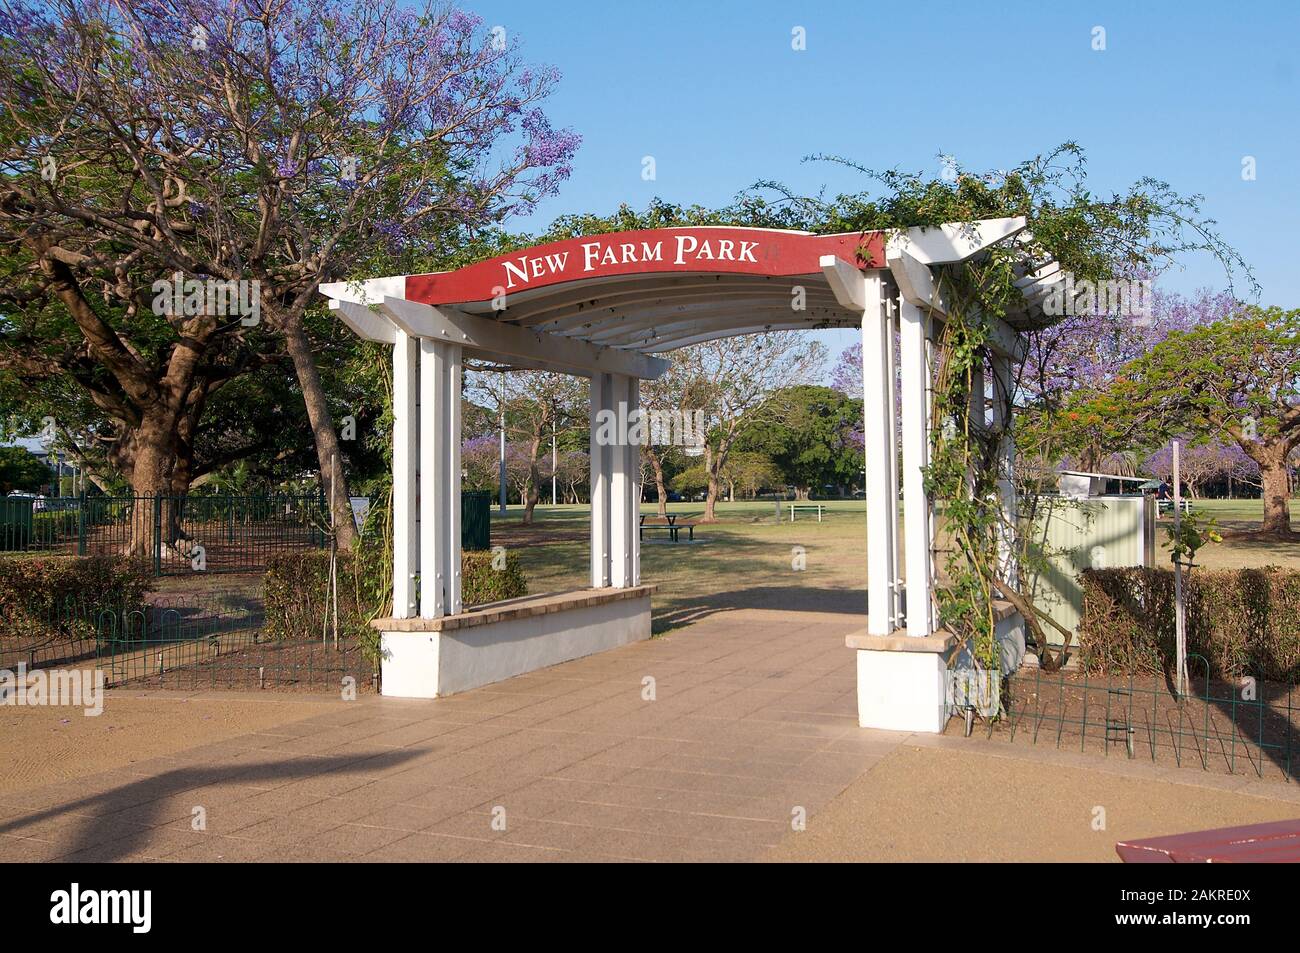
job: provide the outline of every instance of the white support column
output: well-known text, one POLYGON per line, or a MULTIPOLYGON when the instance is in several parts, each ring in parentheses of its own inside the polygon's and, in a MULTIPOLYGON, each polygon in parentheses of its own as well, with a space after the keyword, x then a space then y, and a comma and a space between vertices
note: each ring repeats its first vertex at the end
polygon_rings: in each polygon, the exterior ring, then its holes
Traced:
POLYGON ((901 422, 902 426, 905 561, 906 565, 906 605, 907 633, 911 636, 926 636, 933 631, 931 605, 931 532, 930 504, 925 492, 923 469, 929 462, 929 404, 930 374, 926 333, 926 317, 918 307, 904 300, 901 305, 900 355, 902 382, 901 422))
POLYGON ((1015 451, 1014 438, 1009 428, 1010 422, 1008 412, 1012 397, 1013 380, 1011 359, 996 354, 991 357, 992 396, 992 423, 995 431, 1005 430, 999 449, 999 468, 1001 472, 998 483, 1002 522, 999 543, 999 561, 1002 578, 1011 585, 1019 586, 1018 568, 1015 557, 1015 528, 1018 503, 1013 478, 1015 451))
POLYGON ((872 635, 889 635, 895 627, 893 590, 896 577, 893 514, 893 473, 891 433, 894 427, 894 409, 891 398, 892 341, 882 293, 884 283, 877 274, 865 279, 866 308, 862 317, 862 342, 864 405, 865 500, 867 519, 868 631, 872 635))
MULTIPOLYGON (((641 443, 635 443, 628 448, 633 479, 630 517, 631 575, 630 586, 640 586, 640 510, 642 494, 641 443)), ((629 402, 636 415, 635 421, 641 424, 642 440, 648 440, 648 434, 644 432, 645 423, 640 405, 639 386, 640 382, 638 378, 629 378, 629 402)))
POLYGON ((415 575, 419 570, 419 555, 417 525, 417 463, 419 451, 419 427, 417 402, 419 346, 415 339, 397 329, 394 347, 393 374, 393 488, 394 605, 393 618, 408 618, 414 616, 417 607, 414 586, 415 575))
POLYGON ((618 424, 613 445, 609 447, 610 459, 610 538, 609 551, 610 585, 617 588, 630 587, 632 576, 632 536, 631 493, 635 480, 629 452, 631 446, 624 425, 630 427, 631 423, 629 416, 633 407, 630 401, 630 378, 624 375, 612 374, 611 379, 611 409, 618 424))
POLYGON ((420 338, 420 400, 422 411, 422 438, 420 450, 420 615, 425 618, 437 618, 446 614, 444 583, 448 567, 445 540, 447 529, 445 522, 447 485, 445 446, 446 442, 446 367, 444 345, 427 338, 420 338))
POLYGON ((607 433, 603 434, 601 426, 612 403, 612 375, 604 373, 592 374, 590 385, 590 485, 591 509, 591 588, 602 588, 610 586, 610 524, 611 510, 610 487, 610 448, 607 444, 607 433))
POLYGON ((422 569, 420 580, 420 615, 425 618, 437 618, 460 611, 460 381, 461 347, 422 337, 420 341, 420 392, 423 437, 420 454, 420 556, 422 569))
POLYGON ((463 347, 458 344, 447 344, 447 370, 446 377, 447 393, 445 401, 448 424, 445 448, 447 473, 448 513, 447 543, 449 568, 446 589, 446 606, 448 614, 457 614, 463 610, 462 586, 461 499, 462 466, 461 459, 462 415, 461 401, 463 370, 463 347))
POLYGON ((890 584, 890 611, 895 629, 901 627, 903 618, 901 564, 899 552, 899 493, 900 489, 899 436, 899 400, 897 340, 900 322, 897 297, 888 300, 886 340, 888 365, 887 370, 888 455, 889 475, 888 490, 890 538, 889 543, 889 556, 892 573, 890 584))
MULTIPOLYGON (((982 355, 970 371, 970 384, 967 395, 967 411, 968 425, 973 439, 977 439, 977 435, 987 431, 988 425, 987 414, 988 404, 986 392, 986 375, 982 355)), ((968 468, 968 485, 973 495, 978 478, 977 464, 973 458, 968 468)))

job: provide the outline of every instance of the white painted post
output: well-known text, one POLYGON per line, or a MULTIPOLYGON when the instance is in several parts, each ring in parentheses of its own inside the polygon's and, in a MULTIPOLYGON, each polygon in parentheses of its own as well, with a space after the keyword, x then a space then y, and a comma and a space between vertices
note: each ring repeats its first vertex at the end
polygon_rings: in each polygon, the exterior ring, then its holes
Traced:
POLYGON ((460 530, 460 433, 461 425, 460 402, 462 347, 423 337, 420 342, 420 397, 423 438, 420 445, 420 509, 419 532, 420 564, 420 615, 424 618, 436 618, 461 611, 460 530))
MULTIPOLYGON (((1176 650, 1176 693, 1181 699, 1187 695, 1187 654, 1186 650, 1184 589, 1181 558, 1174 561, 1176 650)), ((1175 538, 1181 538, 1182 509, 1180 458, 1180 441, 1174 440, 1172 444, 1172 462, 1174 517, 1174 528, 1175 538)))
POLYGON ((414 577, 419 568, 417 509, 417 464, 419 445, 418 406, 418 342, 398 328, 395 333, 393 373, 393 474, 394 618, 408 618, 414 615, 416 607, 414 577))
MULTIPOLYGON (((970 369, 970 381, 967 396, 967 410, 968 424, 973 440, 978 441, 978 434, 985 431, 988 425, 987 414, 986 380, 984 362, 977 357, 977 363, 970 369)), ((968 484, 973 495, 978 478, 978 462, 972 459, 968 472, 968 484)), ((978 446, 978 442, 972 445, 978 446)))
POLYGON ((1009 429, 1010 424, 1009 409, 1013 397, 1012 388, 1014 384, 1010 359, 1004 355, 995 353, 991 356, 992 386, 992 413, 994 430, 1004 432, 1000 442, 998 464, 1001 472, 998 482, 1002 524, 999 531, 998 559, 1001 577, 1012 586, 1019 587, 1018 568, 1016 558, 1017 501, 1013 477, 1015 457, 1014 437, 1009 429))
POLYGON ((601 412, 611 405, 611 374, 594 373, 590 383, 590 480, 591 514, 591 588, 603 588, 610 586, 610 508, 609 449, 600 438, 601 412))
POLYGON ((929 392, 930 386, 925 317, 918 307, 904 300, 901 304, 901 321, 900 354, 902 381, 902 402, 901 415, 903 454, 904 532, 905 538, 907 633, 914 636, 931 635, 931 537, 930 504, 925 492, 923 469, 928 463, 929 445, 929 392))
POLYGON ((899 327, 898 299, 892 297, 887 303, 887 318, 886 343, 887 365, 886 380, 887 388, 886 405, 888 436, 888 498, 889 508, 888 525, 890 532, 888 551, 891 569, 890 592, 890 604, 891 624, 894 629, 901 627, 903 617, 902 606, 903 587, 900 571, 901 562, 899 554, 899 497, 900 481, 899 458, 899 413, 898 357, 896 346, 899 327))
POLYGON ((422 412, 422 437, 420 449, 420 613, 423 618, 437 618, 446 614, 445 581, 448 568, 445 540, 446 534, 447 458, 445 448, 448 435, 446 408, 446 371, 445 346, 431 339, 420 338, 420 400, 422 412))
POLYGON ((446 541, 448 566, 445 602, 447 614, 456 614, 462 611, 461 487, 462 476, 461 449, 462 416, 461 407, 463 348, 459 344, 445 344, 447 368, 446 377, 447 394, 445 400, 447 423, 445 448, 447 476, 447 500, 448 512, 446 541))
POLYGON ((874 274, 865 279, 866 308, 862 317, 862 343, 864 406, 865 501, 867 520, 868 632, 874 635, 889 635, 895 627, 893 585, 895 579, 893 527, 890 521, 894 511, 890 497, 893 493, 890 432, 895 424, 888 377, 890 373, 892 344, 884 308, 882 279, 874 274))
MULTIPOLYGON (((636 443, 627 448, 631 463, 630 467, 633 478, 631 489, 632 498, 629 517, 630 522, 629 537, 631 552, 631 569, 630 586, 640 586, 640 523, 639 518, 642 493, 642 480, 640 444, 636 443)), ((640 380, 632 376, 629 380, 629 406, 635 411, 636 420, 644 424, 644 413, 640 407, 639 386, 640 380)), ((648 436, 643 430, 643 440, 647 440, 648 436)))
POLYGON ((609 405, 618 424, 613 443, 608 448, 611 467, 609 477, 610 522, 609 553, 610 585, 617 588, 629 587, 633 575, 631 544, 632 532, 631 495, 635 478, 631 470, 630 443, 623 425, 631 426, 629 416, 633 407, 630 401, 630 379, 627 375, 610 374, 611 391, 609 405))

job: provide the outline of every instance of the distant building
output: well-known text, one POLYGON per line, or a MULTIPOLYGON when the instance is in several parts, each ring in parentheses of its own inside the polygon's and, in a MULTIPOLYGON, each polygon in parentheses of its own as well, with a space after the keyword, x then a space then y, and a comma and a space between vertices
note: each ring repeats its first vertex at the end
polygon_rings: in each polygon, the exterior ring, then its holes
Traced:
POLYGON ((1079 499, 1110 495, 1137 495, 1139 486, 1148 480, 1144 477, 1132 477, 1083 471, 1063 470, 1058 473, 1058 491, 1061 496, 1079 499))

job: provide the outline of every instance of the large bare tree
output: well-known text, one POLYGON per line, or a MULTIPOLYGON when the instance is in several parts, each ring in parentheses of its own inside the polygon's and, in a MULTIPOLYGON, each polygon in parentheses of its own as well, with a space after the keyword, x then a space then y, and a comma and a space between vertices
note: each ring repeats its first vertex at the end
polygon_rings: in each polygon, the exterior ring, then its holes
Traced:
POLYGON ((688 379, 709 382, 708 386, 694 389, 690 396, 699 398, 704 415, 706 434, 703 458, 707 481, 704 522, 716 521, 716 504, 731 448, 739 435, 771 401, 774 393, 782 388, 810 380, 821 367, 825 359, 825 347, 799 331, 783 331, 720 339, 675 351, 667 356, 681 366, 678 372, 688 379))

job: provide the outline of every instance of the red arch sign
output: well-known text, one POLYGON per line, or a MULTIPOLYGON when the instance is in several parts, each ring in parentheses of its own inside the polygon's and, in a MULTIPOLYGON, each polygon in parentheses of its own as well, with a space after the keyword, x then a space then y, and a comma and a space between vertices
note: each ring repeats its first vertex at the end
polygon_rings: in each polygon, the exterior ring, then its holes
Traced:
POLYGON ((878 268, 884 265, 884 236, 881 232, 849 233, 823 236, 789 231, 724 227, 703 227, 643 230, 587 236, 527 248, 448 272, 406 277, 406 298, 431 305, 486 301, 497 296, 584 279, 644 274, 703 273, 785 277, 820 274, 820 257, 831 254, 859 268, 878 268))

